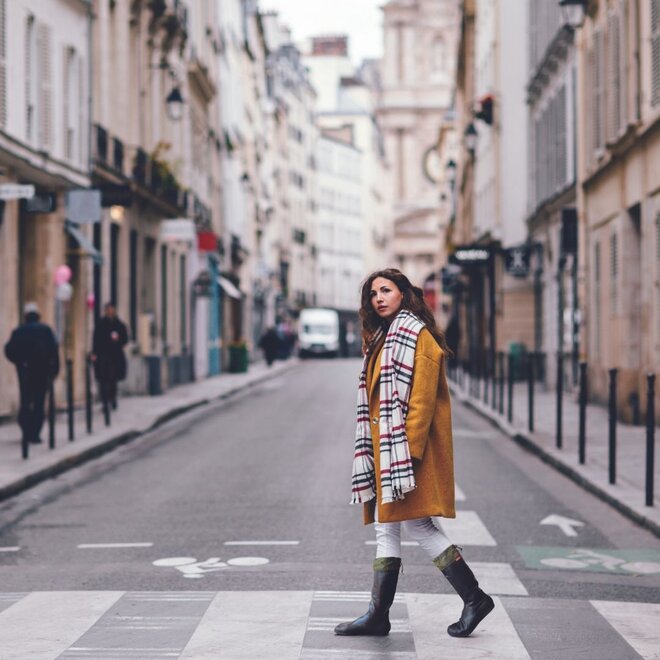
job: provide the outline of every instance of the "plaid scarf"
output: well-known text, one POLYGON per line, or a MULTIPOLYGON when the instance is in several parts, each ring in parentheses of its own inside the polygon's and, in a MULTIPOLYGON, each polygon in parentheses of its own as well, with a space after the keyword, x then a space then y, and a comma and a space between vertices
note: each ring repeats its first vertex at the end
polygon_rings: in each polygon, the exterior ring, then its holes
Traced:
MULTIPOLYGON (((379 417, 381 498, 383 504, 404 499, 404 494, 416 488, 405 426, 413 372, 415 351, 419 334, 424 325, 417 317, 407 310, 401 310, 389 326, 382 351, 380 381, 380 402, 379 417)), ((357 425, 352 476, 352 504, 363 503, 374 498, 376 494, 376 482, 367 386, 366 379, 368 362, 372 351, 366 352, 359 380, 357 414, 357 425)), ((384 333, 380 328, 374 336, 371 346, 375 347, 384 333)))

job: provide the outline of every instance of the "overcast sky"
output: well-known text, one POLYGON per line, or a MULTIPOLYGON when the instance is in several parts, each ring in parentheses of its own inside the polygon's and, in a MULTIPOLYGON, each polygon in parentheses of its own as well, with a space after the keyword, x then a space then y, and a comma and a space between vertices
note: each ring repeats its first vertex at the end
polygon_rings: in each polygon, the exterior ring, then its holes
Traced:
POLYGON ((277 10, 284 22, 291 28, 294 41, 299 41, 308 37, 323 34, 347 33, 349 37, 349 53, 354 63, 358 64, 365 58, 381 57, 382 53, 382 12, 380 8, 386 0, 260 0, 259 5, 262 10, 277 10))

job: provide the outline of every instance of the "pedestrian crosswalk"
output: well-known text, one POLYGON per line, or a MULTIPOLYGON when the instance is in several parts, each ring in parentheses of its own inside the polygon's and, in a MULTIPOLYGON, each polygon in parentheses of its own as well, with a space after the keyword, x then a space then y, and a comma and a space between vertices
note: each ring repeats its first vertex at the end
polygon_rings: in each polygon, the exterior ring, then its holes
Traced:
POLYGON ((55 591, 0 594, 0 660, 163 660, 177 658, 188 660, 416 660, 498 658, 510 660, 557 657, 557 621, 566 621, 561 630, 561 656, 624 660, 631 658, 657 658, 660 647, 660 604, 623 602, 562 600, 496 595, 496 608, 470 639, 454 639, 445 634, 446 626, 457 618, 462 606, 457 595, 398 593, 391 610, 392 632, 385 638, 338 637, 333 634, 334 625, 362 614, 370 597, 367 592, 329 591, 175 591, 169 592, 55 591))

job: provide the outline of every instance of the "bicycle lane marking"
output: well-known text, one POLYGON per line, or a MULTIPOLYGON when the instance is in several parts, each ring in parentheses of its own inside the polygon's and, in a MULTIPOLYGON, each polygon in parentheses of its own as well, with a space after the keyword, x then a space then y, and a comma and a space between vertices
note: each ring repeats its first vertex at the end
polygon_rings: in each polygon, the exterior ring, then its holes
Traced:
POLYGON ((660 551, 645 549, 616 550, 611 549, 561 547, 526 546, 517 546, 517 550, 528 568, 539 570, 574 570, 625 575, 660 575, 660 551))

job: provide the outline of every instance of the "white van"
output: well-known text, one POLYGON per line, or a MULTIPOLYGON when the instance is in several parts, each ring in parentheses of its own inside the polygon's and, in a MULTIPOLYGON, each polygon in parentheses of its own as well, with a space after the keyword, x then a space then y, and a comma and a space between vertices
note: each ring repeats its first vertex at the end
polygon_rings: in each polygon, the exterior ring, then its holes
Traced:
POLYGON ((298 348, 300 357, 311 355, 330 355, 335 358, 339 353, 340 346, 339 335, 340 330, 338 313, 330 309, 310 308, 301 310, 299 318, 298 348))

